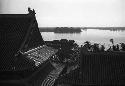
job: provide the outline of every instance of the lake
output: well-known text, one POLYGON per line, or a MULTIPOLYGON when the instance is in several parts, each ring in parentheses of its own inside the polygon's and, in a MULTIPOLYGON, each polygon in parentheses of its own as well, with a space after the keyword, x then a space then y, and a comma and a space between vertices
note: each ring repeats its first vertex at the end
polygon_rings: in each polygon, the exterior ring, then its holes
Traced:
POLYGON ((112 37, 114 40, 114 42, 115 44, 120 43, 125 43, 125 30, 110 30, 109 28, 109 30, 93 29, 85 29, 87 30, 82 30, 82 32, 80 33, 62 33, 46 32, 41 32, 41 34, 45 42, 46 41, 58 40, 62 39, 75 40, 75 41, 78 45, 82 45, 85 41, 89 41, 93 44, 94 43, 98 43, 103 44, 107 47, 109 47, 111 44, 111 42, 109 41, 112 37))

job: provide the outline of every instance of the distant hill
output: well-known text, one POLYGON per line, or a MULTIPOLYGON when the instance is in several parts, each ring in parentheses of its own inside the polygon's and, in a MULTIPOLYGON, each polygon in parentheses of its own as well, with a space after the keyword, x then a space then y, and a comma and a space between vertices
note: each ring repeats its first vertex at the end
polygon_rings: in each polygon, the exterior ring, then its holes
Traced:
POLYGON ((39 31, 42 32, 54 32, 54 29, 56 28, 54 28, 48 27, 50 28, 46 27, 48 28, 44 27, 39 27, 39 31))
POLYGON ((81 28, 79 27, 41 27, 39 28, 40 32, 48 32, 61 33, 77 33, 81 32, 81 28))

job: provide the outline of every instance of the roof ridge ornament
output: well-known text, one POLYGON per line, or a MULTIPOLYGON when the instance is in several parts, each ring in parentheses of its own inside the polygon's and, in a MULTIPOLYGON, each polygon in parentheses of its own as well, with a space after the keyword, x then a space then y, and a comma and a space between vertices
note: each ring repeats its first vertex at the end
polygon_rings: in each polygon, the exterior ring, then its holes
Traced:
POLYGON ((34 9, 32 9, 32 11, 30 7, 28 7, 28 11, 29 13, 28 14, 36 16, 34 15, 36 14, 34 9))

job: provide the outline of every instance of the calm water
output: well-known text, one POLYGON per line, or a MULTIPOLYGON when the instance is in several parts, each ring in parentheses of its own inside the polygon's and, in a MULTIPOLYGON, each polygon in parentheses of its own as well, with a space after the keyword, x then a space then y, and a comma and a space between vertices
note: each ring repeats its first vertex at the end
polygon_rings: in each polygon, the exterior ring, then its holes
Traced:
POLYGON ((85 41, 89 41, 93 43, 98 43, 103 44, 108 47, 109 45, 110 47, 111 42, 110 44, 109 39, 113 38, 114 40, 115 45, 117 43, 121 43, 121 42, 125 43, 125 30, 115 31, 106 30, 92 29, 88 29, 86 30, 82 30, 82 32, 80 33, 72 33, 74 34, 70 33, 65 33, 59 34, 52 32, 41 32, 41 34, 44 40, 47 41, 58 40, 62 39, 75 40, 77 44, 78 43, 80 45, 84 43, 85 41))

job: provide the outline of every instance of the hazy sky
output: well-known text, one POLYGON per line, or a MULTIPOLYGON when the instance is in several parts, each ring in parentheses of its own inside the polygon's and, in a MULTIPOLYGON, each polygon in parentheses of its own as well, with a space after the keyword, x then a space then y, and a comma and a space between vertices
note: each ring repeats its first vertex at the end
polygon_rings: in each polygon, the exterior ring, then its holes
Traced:
POLYGON ((45 27, 50 26, 48 27, 63 26, 77 26, 75 27, 84 26, 124 26, 125 28, 125 0, 0 0, 0 13, 15 13, 28 13, 27 10, 28 7, 30 6, 30 7, 35 9, 37 14, 36 15, 38 22, 39 26, 41 27, 45 27))

